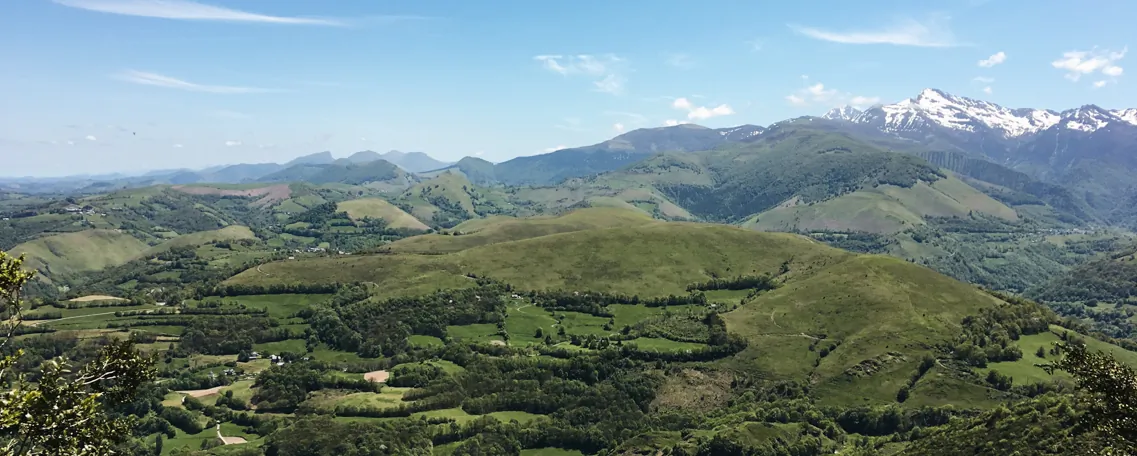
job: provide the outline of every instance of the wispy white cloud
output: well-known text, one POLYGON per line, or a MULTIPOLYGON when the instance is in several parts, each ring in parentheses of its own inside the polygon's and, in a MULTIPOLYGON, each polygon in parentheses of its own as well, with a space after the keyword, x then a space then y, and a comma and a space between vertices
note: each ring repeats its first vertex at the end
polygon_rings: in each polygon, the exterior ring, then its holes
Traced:
POLYGON ((978 76, 972 79, 974 80, 972 81, 980 83, 989 84, 995 81, 995 80, 996 79, 988 77, 978 76))
POLYGON ((89 141, 97 141, 97 139, 95 136, 91 135, 87 135, 86 137, 85 135, 85 139, 89 141))
POLYGON ((1000 51, 985 59, 978 61, 978 66, 986 68, 989 68, 1005 62, 1007 57, 1004 51, 1000 51))
POLYGON ((624 91, 624 86, 626 82, 625 78, 616 74, 609 74, 604 78, 593 83, 596 91, 616 95, 621 95, 624 91))
POLYGON ((567 148, 567 146, 563 145, 557 145, 557 146, 546 148, 542 151, 546 153, 553 152, 567 148))
POLYGON ((213 116, 226 119, 248 119, 253 117, 249 114, 239 112, 227 110, 219 110, 211 112, 213 116))
POLYGON ((629 123, 636 124, 641 124, 647 122, 647 116, 638 113, 619 111, 605 111, 604 114, 610 116, 616 116, 623 117, 627 118, 629 123))
POLYGON ((681 121, 673 119, 669 119, 664 121, 664 125, 667 126, 674 126, 686 124, 687 124, 691 123, 687 121, 681 121))
POLYGON ((695 61, 689 54, 683 53, 672 53, 666 55, 665 63, 670 66, 682 69, 692 69, 695 65, 695 61))
POLYGON ((866 107, 878 104, 881 102, 881 98, 879 97, 854 96, 849 100, 849 104, 855 107, 859 108, 866 107))
POLYGON ((597 56, 586 54, 578 55, 538 55, 533 58, 541 62, 546 69, 563 75, 578 74, 584 74, 598 76, 609 73, 612 66, 624 60, 612 54, 597 56))
POLYGON ((982 89, 985 94, 992 94, 993 92, 993 90, 991 86, 986 86, 982 89))
POLYGON ((155 73, 128 70, 113 76, 118 79, 130 83, 199 92, 226 94, 235 94, 258 93, 276 92, 277 90, 253 87, 228 86, 199 84, 155 73))
POLYGON ((604 115, 618 118, 614 126, 619 125, 623 129, 617 128, 620 131, 627 131, 648 126, 649 122, 648 117, 642 114, 632 112, 614 111, 604 111, 604 115))
POLYGON ((168 19, 210 21, 265 23, 296 25, 343 26, 343 22, 331 19, 276 16, 248 12, 186 0, 52 0, 58 4, 84 10, 122 15, 168 19))
POLYGON ((849 94, 832 88, 827 88, 824 84, 819 82, 805 87, 784 97, 788 103, 795 106, 807 106, 820 105, 827 108, 839 106, 848 105, 858 108, 868 107, 880 103, 882 99, 878 97, 849 94))
POLYGON ((793 105, 798 106, 803 106, 808 104, 804 97, 794 94, 790 94, 785 97, 788 102, 793 105))
POLYGON ((613 54, 596 55, 584 54, 577 55, 537 55, 533 59, 541 63, 542 67, 549 71, 565 76, 581 75, 593 78, 593 90, 616 95, 622 95, 627 80, 623 75, 622 68, 626 60, 613 54))
POLYGON ((791 29, 800 34, 819 40, 848 44, 885 44, 907 46, 930 47, 950 47, 962 45, 956 39, 948 24, 950 18, 943 16, 934 16, 922 22, 911 18, 902 18, 885 27, 874 29, 851 30, 841 31, 829 30, 792 24, 787 24, 791 29))
POLYGON ((228 140, 224 142, 224 146, 230 147, 241 146, 243 142, 236 140, 228 140))
POLYGON ((185 147, 181 144, 173 144, 172 148, 182 148, 185 147))
POLYGON ((691 120, 703 120, 715 117, 730 115, 736 113, 728 104, 721 104, 714 107, 696 106, 686 98, 676 98, 672 103, 672 108, 680 110, 684 110, 688 112, 687 117, 691 120))
POLYGON ((625 125, 622 123, 616 122, 618 123, 613 124, 613 129, 618 133, 623 133, 625 130, 625 125))
POLYGON ((1108 77, 1109 79, 1094 81, 1093 86, 1100 88, 1111 82, 1116 82, 1116 79, 1122 75, 1124 70, 1117 63, 1127 54, 1127 46, 1120 51, 1112 51, 1095 47, 1087 51, 1072 51, 1064 52, 1062 57, 1052 62, 1052 67, 1066 71, 1065 78, 1077 82, 1083 76, 1097 73, 1108 77))
POLYGON ((758 52, 764 49, 764 42, 759 39, 752 39, 754 40, 749 40, 745 42, 749 47, 752 52, 758 52))

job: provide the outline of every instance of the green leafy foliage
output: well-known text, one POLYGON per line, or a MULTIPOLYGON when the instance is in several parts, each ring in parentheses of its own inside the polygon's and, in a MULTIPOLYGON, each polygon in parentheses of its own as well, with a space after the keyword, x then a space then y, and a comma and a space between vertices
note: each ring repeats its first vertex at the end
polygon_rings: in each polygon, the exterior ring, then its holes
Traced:
POLYGON ((1098 301, 1114 303, 1126 302, 1132 297, 1137 296, 1137 263, 1133 259, 1134 250, 1130 248, 1112 254, 1110 257, 1088 262, 1074 268, 1066 274, 1060 275, 1051 281, 1031 290, 1029 294, 1035 298, 1049 302, 1079 302, 1098 301))
POLYGON ((1057 317, 1048 309, 1034 302, 1000 295, 1005 301, 992 308, 983 308, 978 315, 966 317, 962 322, 962 332, 950 349, 954 357, 973 366, 984 367, 990 362, 1019 360, 1022 356, 1022 351, 1013 343, 1022 336, 1040 333, 1049 330, 1049 325, 1057 322, 1057 317))
MULTIPOLYGON (((1074 377, 1077 389, 1074 394, 1049 393, 1030 399, 997 407, 974 416, 953 419, 944 425, 912 434, 912 443, 902 452, 906 455, 938 454, 947 455, 999 454, 1042 455, 1047 454, 1124 455, 1137 451, 1137 414, 1134 410, 1134 401, 1137 397, 1137 379, 1132 368, 1121 364, 1108 355, 1091 351, 1083 343, 1067 342, 1058 344, 1056 349, 1064 355, 1060 360, 1046 366, 1050 372, 1065 371, 1074 377)), ((1000 374, 990 376, 998 383, 1000 374)))
POLYGON ((269 437, 265 445, 266 454, 278 456, 357 456, 383 454, 417 456, 429 456, 431 445, 429 425, 424 421, 407 420, 363 423, 356 422, 346 423, 335 421, 326 416, 314 416, 301 419, 269 437))
MULTIPOLYGON (((90 361, 74 370, 66 359, 55 358, 42 364, 33 383, 26 374, 13 368, 23 353, 19 350, 0 361, 0 444, 0 451, 7 455, 68 454, 73 455, 98 455, 111 454, 112 448, 129 435, 132 423, 128 418, 110 415, 110 408, 129 401, 141 385, 154 377, 155 372, 150 359, 138 352, 130 341, 116 341, 107 343, 90 361)), ((16 317, 5 322, 10 325, 19 325, 22 303, 19 296, 20 289, 33 275, 22 270, 23 258, 12 258, 0 251, 0 303, 5 313, 16 317)), ((6 345, 12 340, 10 331, 0 344, 6 345)))

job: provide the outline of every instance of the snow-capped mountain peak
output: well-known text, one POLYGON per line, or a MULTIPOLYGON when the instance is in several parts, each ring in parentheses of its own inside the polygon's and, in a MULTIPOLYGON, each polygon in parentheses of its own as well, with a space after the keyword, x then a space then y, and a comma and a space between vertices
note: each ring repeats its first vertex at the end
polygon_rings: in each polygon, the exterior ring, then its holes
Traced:
MULTIPOLYGON (((923 90, 915 97, 892 104, 869 109, 862 115, 849 119, 858 123, 881 123, 880 128, 885 131, 894 132, 913 131, 932 125, 963 132, 991 131, 1004 138, 1014 138, 1038 132, 1058 123, 1061 117, 1052 111, 1033 109, 1010 109, 990 102, 952 95, 937 89, 928 88, 923 90)), ((833 110, 825 116, 836 115, 833 110)))
POLYGON ((822 116, 822 118, 833 120, 839 120, 852 121, 861 115, 862 111, 851 106, 844 106, 832 109, 822 116))
POLYGON ((1111 122, 1126 121, 1113 112, 1108 111, 1094 105, 1086 105, 1081 107, 1063 112, 1061 115, 1061 122, 1065 128, 1087 132, 1093 132, 1105 127, 1111 122))

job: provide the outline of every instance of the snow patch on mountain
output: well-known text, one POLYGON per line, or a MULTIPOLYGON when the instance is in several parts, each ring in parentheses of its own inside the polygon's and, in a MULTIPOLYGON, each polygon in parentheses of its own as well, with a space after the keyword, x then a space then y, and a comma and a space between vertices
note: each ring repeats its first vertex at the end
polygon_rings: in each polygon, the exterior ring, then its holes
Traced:
POLYGON ((940 126, 952 129, 974 132, 981 127, 990 128, 1009 138, 1037 132, 1050 127, 1059 121, 1058 115, 1044 110, 1012 110, 986 101, 954 96, 935 89, 925 89, 914 99, 905 100, 893 106, 892 111, 898 113, 902 111, 918 115, 940 126))
POLYGON ((1111 122, 1124 122, 1137 126, 1137 108, 1108 111, 1092 105, 1059 113, 1050 110, 1025 108, 1021 109, 1011 109, 986 101, 952 95, 936 89, 922 90, 916 97, 903 100, 896 103, 870 108, 862 112, 849 106, 832 109, 821 117, 828 119, 849 121, 856 123, 871 124, 882 131, 890 133, 917 132, 933 126, 969 133, 992 132, 1008 139, 1018 138, 1035 134, 1057 125, 1069 129, 1091 132, 1102 128, 1111 122))
POLYGON ((851 106, 843 106, 832 109, 822 116, 822 118, 833 120, 838 120, 851 121, 864 113, 860 110, 851 106))
POLYGON ((1137 126, 1137 108, 1128 108, 1130 109, 1115 110, 1110 112, 1115 116, 1124 121, 1137 126))
POLYGON ((719 134, 729 141, 741 141, 761 134, 764 129, 761 127, 753 125, 742 125, 737 127, 718 129, 719 134))

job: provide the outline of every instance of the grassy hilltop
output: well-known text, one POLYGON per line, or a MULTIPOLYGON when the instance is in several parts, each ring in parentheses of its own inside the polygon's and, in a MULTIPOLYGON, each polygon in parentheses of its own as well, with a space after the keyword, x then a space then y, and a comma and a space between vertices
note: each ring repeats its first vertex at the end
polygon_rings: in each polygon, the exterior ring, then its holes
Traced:
MULTIPOLYGON (((390 254, 358 255, 270 263, 230 278, 224 285, 274 285, 337 282, 371 282, 381 296, 417 295, 437 289, 474 286, 466 274, 495 278, 527 290, 560 289, 634 294, 645 298, 685 293, 685 285, 723 276, 777 274, 783 282, 779 289, 750 298, 733 311, 723 314, 728 329, 749 339, 751 348, 724 362, 734 368, 792 379, 811 379, 823 398, 840 403, 892 400, 920 360, 936 346, 950 341, 964 317, 999 302, 988 294, 923 267, 890 257, 851 254, 798 235, 756 232, 723 225, 652 222, 625 210, 622 225, 588 226, 593 220, 621 220, 619 211, 611 209, 583 209, 558 218, 507 220, 486 224, 472 234, 458 236, 436 235, 411 238, 389 245, 390 254), (884 368, 870 375, 850 375, 845 372, 863 362, 889 357, 884 368), (839 342, 840 348, 821 360, 809 347, 839 342)), ((950 401, 944 389, 924 391, 926 404, 950 401)))

